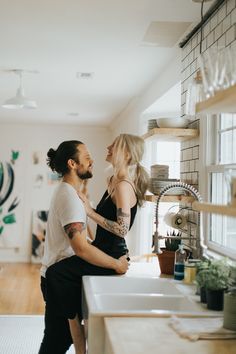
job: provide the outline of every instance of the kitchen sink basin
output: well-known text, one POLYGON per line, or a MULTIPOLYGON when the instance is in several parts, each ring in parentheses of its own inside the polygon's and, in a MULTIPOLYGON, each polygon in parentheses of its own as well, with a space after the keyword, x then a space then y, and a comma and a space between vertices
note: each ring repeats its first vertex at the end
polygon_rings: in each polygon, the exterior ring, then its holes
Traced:
POLYGON ((186 313, 204 311, 204 310, 200 305, 184 296, 176 295, 152 294, 153 295, 145 294, 146 295, 140 294, 108 294, 94 294, 94 312, 100 313, 98 312, 106 313, 110 315, 116 313, 122 314, 123 313, 136 314, 145 312, 168 313, 179 313, 183 314, 186 313))
POLYGON ((154 277, 147 278, 141 277, 110 276, 84 276, 83 281, 84 287, 94 294, 98 293, 117 294, 131 293, 140 294, 151 294, 149 293, 158 294, 165 294, 180 295, 181 293, 177 288, 175 282, 169 279, 154 277))

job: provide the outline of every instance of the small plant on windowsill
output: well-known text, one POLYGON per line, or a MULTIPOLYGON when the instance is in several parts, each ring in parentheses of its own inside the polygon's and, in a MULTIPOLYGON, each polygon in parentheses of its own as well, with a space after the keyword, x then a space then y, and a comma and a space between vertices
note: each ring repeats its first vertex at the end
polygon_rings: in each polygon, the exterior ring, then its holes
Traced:
POLYGON ((224 291, 228 289, 229 284, 229 280, 230 268, 227 259, 222 259, 218 260, 214 259, 215 260, 211 260, 208 270, 207 278, 206 282, 207 308, 213 310, 223 310, 223 303, 224 291))
POLYGON ((181 242, 180 236, 181 238, 181 232, 176 233, 175 231, 174 231, 170 233, 170 236, 168 232, 167 233, 167 237, 176 237, 174 238, 166 238, 165 241, 165 246, 164 250, 169 251, 174 251, 174 252, 178 249, 181 242))
POLYGON ((210 260, 206 259, 207 260, 202 260, 202 261, 196 264, 197 270, 195 281, 196 285, 197 285, 198 291, 197 293, 200 293, 200 299, 202 303, 206 303, 207 302, 206 297, 206 285, 208 277, 208 271, 210 263, 210 260))
POLYGON ((210 262, 208 270, 208 274, 206 282, 206 288, 212 290, 224 290, 228 288, 229 282, 230 267, 227 263, 227 259, 224 259, 216 260, 215 259, 210 262))
POLYGON ((169 233, 167 233, 167 237, 165 240, 165 247, 161 248, 162 252, 162 254, 158 254, 158 258, 161 272, 162 274, 173 275, 174 273, 174 268, 175 252, 178 248, 180 243, 181 243, 181 234, 180 232, 176 233, 177 232, 173 231, 169 233), (170 237, 174 237, 175 238, 170 238, 170 237))

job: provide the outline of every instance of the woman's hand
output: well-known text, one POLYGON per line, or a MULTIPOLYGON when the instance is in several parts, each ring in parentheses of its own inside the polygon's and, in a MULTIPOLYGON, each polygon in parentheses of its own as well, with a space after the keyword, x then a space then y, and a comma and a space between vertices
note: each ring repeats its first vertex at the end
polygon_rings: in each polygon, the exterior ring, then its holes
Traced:
POLYGON ((77 191, 78 195, 82 201, 83 201, 86 212, 89 217, 93 211, 93 209, 90 204, 90 202, 86 196, 86 195, 79 191, 78 193, 77 191))
POLYGON ((128 255, 123 255, 125 256, 121 256, 117 261, 117 266, 115 270, 117 274, 125 274, 127 272, 129 265, 129 260, 128 262, 129 258, 126 256, 128 255))

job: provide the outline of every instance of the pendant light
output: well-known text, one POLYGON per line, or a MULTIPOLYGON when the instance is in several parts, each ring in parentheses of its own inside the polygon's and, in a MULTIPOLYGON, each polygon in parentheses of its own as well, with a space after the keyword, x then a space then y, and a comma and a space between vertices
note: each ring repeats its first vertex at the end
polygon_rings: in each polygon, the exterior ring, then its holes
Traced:
POLYGON ((17 69, 15 69, 11 71, 19 76, 20 82, 19 88, 17 89, 16 96, 6 100, 2 105, 3 108, 10 109, 20 109, 24 108, 29 109, 33 109, 37 108, 37 105, 35 101, 31 99, 26 97, 24 94, 24 90, 22 84, 22 76, 23 70, 17 69))

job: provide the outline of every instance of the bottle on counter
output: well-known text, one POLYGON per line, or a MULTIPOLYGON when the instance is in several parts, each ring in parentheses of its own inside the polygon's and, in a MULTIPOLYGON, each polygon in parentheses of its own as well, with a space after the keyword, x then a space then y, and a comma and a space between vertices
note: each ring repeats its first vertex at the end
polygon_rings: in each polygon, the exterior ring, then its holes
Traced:
POLYGON ((186 256, 186 252, 183 247, 185 246, 181 244, 180 244, 178 249, 175 253, 175 258, 174 275, 174 279, 176 280, 180 280, 184 279, 184 268, 186 256))

